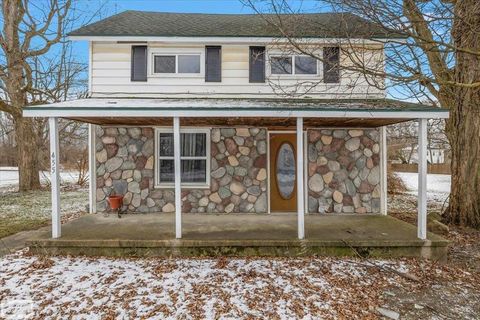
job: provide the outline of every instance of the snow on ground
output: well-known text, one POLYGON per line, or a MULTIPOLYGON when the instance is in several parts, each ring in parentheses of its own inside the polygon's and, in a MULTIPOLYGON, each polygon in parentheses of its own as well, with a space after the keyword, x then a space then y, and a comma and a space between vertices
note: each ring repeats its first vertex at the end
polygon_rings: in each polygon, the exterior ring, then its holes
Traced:
MULTIPOLYGON (((446 193, 450 193, 451 176, 443 174, 427 174, 427 191, 433 193, 433 192, 446 193)), ((407 187, 410 191, 418 191, 418 174, 416 173, 400 172, 396 172, 397 175, 402 178, 405 183, 407 187)))
MULTIPOLYGON (((21 253, 0 258, 0 318, 35 318, 66 318, 71 316, 75 319, 158 319, 277 318, 286 319, 301 318, 305 319, 332 318, 373 318, 383 287, 402 280, 394 273, 387 275, 356 260, 323 258, 319 259, 238 259, 119 259, 72 257, 40 258, 21 253)), ((401 262, 389 262, 394 268, 405 269, 401 262)))
MULTIPOLYGON (((18 185, 19 177, 18 173, 18 169, 13 167, 0 167, 0 188, 14 186, 18 185)), ((78 172, 74 171, 62 171, 60 174, 61 179, 61 183, 75 183, 78 179, 78 172)), ((50 171, 40 171, 39 174, 41 180, 43 184, 44 183, 50 180, 50 171)))
MULTIPOLYGON (((436 201, 442 203, 447 199, 450 192, 451 176, 443 174, 427 174, 427 197, 429 201, 436 201)), ((395 172, 405 183, 408 189, 410 194, 417 195, 418 189, 418 173, 395 172)))

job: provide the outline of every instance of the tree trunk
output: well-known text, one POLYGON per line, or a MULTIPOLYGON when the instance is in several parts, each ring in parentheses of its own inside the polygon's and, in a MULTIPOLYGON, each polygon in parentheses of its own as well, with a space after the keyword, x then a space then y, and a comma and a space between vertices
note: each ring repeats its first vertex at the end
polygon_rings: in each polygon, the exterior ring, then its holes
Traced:
POLYGON ((36 141, 37 138, 35 133, 33 119, 31 118, 16 117, 15 120, 15 128, 17 148, 17 154, 19 173, 19 191, 24 191, 40 189, 39 168, 39 156, 38 158, 39 150, 36 141))
MULTIPOLYGON (((450 105, 451 107, 450 118, 447 124, 447 130, 452 150, 452 181, 450 203, 445 218, 447 222, 459 225, 480 228, 480 87, 455 86, 454 91, 454 98, 450 105)), ((480 53, 480 3, 476 0, 457 0, 455 7, 455 18, 452 34, 456 46, 469 49, 480 53)), ((458 51, 456 55, 455 79, 457 83, 469 84, 480 81, 480 56, 458 51)))

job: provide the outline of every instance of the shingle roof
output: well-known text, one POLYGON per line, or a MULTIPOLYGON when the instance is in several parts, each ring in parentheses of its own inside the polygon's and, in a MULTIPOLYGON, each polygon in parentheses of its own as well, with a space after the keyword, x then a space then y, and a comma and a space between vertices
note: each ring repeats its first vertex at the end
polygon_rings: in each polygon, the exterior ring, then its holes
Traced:
POLYGON ((436 107, 410 102, 388 99, 312 99, 250 98, 85 98, 87 99, 70 100, 53 104, 39 105, 25 107, 25 110, 94 110, 98 109, 121 110, 185 110, 193 112, 197 110, 207 110, 215 112, 219 110, 234 111, 242 110, 247 111, 261 110, 266 111, 282 111, 286 112, 297 111, 313 111, 317 112, 328 111, 339 111, 383 112, 428 112, 443 113, 448 114, 447 110, 436 107))
POLYGON ((278 37, 283 35, 276 26, 280 21, 287 31, 289 36, 295 37, 342 38, 404 38, 402 34, 387 30, 381 26, 349 13, 320 13, 279 15, 236 14, 171 13, 135 11, 126 11, 88 25, 71 32, 68 36, 152 36, 175 37, 278 37))

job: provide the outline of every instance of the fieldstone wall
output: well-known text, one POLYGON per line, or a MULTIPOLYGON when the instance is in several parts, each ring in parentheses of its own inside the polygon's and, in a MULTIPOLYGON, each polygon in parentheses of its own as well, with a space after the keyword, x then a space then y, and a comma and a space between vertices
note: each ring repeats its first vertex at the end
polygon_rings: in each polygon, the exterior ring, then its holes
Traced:
POLYGON ((309 130, 307 134, 308 138, 308 209, 310 213, 380 213, 380 181, 381 177, 380 162, 380 134, 378 129, 350 130, 309 130))
MULTIPOLYGON (((258 128, 213 128, 211 132, 211 181, 209 189, 184 189, 182 193, 182 212, 201 213, 265 213, 267 209, 267 151, 266 130, 258 128)), ((174 189, 154 188, 154 129, 142 127, 97 127, 96 140, 97 211, 105 211, 108 207, 106 197, 113 192, 124 195, 124 205, 122 209, 131 212, 174 212, 174 189)))

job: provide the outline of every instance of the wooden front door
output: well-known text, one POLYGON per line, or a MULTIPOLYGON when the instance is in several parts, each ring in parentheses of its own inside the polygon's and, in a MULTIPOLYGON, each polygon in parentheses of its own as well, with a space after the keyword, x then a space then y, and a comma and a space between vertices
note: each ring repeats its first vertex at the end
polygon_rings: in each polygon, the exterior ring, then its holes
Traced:
POLYGON ((296 212, 297 202, 296 177, 296 133, 271 133, 270 138, 270 212, 296 212))

